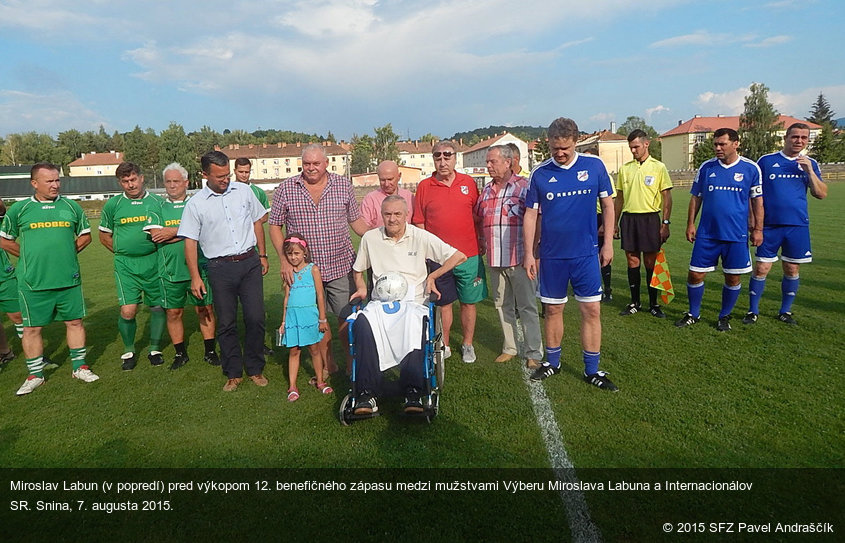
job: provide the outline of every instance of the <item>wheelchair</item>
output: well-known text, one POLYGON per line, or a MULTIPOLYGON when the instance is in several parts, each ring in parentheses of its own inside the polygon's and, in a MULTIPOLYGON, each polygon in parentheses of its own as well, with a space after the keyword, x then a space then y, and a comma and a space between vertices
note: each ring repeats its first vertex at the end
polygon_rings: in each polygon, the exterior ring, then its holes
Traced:
MULTIPOLYGON (((422 348, 424 388, 419 391, 423 411, 414 414, 406 413, 406 416, 423 418, 430 423, 438 414, 441 389, 445 378, 445 366, 443 357, 442 330, 437 308, 434 303, 434 295, 426 302, 427 314, 423 316, 422 333, 422 348)), ((380 415, 379 411, 363 414, 355 414, 359 394, 358 377, 358 356, 355 339, 355 321, 362 307, 361 300, 353 300, 354 313, 347 318, 349 349, 352 362, 350 376, 350 392, 342 399, 339 410, 339 419, 342 425, 347 426, 356 421, 372 418, 380 415)), ((398 382, 385 379, 382 374, 383 389, 380 399, 403 395, 398 382)), ((391 369, 385 371, 390 373, 391 369)))

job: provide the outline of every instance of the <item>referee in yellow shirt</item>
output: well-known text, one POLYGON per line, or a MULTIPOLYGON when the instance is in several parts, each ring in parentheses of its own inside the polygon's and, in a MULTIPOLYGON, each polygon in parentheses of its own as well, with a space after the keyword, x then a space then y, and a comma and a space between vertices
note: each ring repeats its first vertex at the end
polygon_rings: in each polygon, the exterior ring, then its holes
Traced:
MULTIPOLYGON (((632 315, 641 310, 640 290, 641 286, 640 262, 645 264, 646 285, 650 285, 656 258, 662 244, 668 239, 672 202, 671 195, 672 183, 665 165, 649 155, 649 138, 643 130, 635 129, 628 135, 627 140, 634 159, 621 167, 617 177, 617 191, 615 206, 617 234, 621 234, 621 245, 626 254, 631 301, 619 314, 623 316, 632 315)), ((649 286, 649 313, 656 318, 666 318, 657 302, 658 290, 649 286)))

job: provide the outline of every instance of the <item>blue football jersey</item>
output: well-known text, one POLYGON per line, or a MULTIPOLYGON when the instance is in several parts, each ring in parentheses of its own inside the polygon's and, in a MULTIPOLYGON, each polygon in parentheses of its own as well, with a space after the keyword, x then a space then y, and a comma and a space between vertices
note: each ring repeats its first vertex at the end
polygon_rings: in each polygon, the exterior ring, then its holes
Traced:
MULTIPOLYGON (((810 185, 809 175, 797 164, 797 157, 789 158, 781 152, 777 152, 762 156, 758 161, 763 177, 762 183, 765 195, 764 202, 764 222, 765 226, 786 225, 809 225, 809 218, 807 208, 807 191, 810 185)), ((821 174, 818 164, 815 160, 811 159, 813 172, 821 179, 821 174)))
POLYGON ((561 166, 552 159, 546 160, 532 172, 526 197, 526 207, 537 209, 541 214, 540 258, 569 259, 597 254, 596 199, 613 195, 613 189, 604 163, 598 157, 576 154, 575 160, 568 166, 561 166))
POLYGON ((699 224, 697 230, 697 237, 726 241, 746 241, 748 230, 749 199, 762 196, 761 173, 756 163, 741 156, 732 164, 726 165, 716 158, 712 158, 701 165, 691 189, 689 193, 702 199, 699 224))

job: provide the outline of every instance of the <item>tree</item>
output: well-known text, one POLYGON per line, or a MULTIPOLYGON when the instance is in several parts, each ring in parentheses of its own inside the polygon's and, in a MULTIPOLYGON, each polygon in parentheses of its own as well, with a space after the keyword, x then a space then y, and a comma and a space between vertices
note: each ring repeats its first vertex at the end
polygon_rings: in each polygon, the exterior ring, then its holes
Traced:
POLYGON ((715 157, 715 151, 713 141, 713 137, 711 136, 701 142, 695 144, 693 154, 693 166, 697 169, 702 163, 711 158, 715 157))
POLYGON ((61 156, 58 152, 55 142, 49 134, 31 131, 21 134, 14 133, 8 135, 2 150, 2 163, 12 165, 30 164, 42 161, 58 162, 61 156))
POLYGON ((761 156, 774 151, 780 142, 780 137, 776 135, 777 131, 782 129, 782 123, 778 119, 779 115, 775 108, 768 100, 768 87, 761 83, 752 83, 749 90, 750 94, 745 97, 744 112, 740 115, 739 127, 740 145, 740 153, 744 156, 755 161, 761 156))
POLYGON ((145 174, 155 176, 155 171, 158 165, 158 138, 153 129, 149 128, 143 132, 137 124, 133 131, 124 134, 125 148, 125 160, 138 164, 145 174))
POLYGON ((189 172, 189 179, 195 178, 199 169, 197 165, 196 154, 193 142, 186 134, 182 126, 176 122, 171 122, 168 128, 161 132, 158 139, 158 165, 154 179, 158 179, 158 172, 162 171, 164 167, 173 162, 177 162, 183 166, 189 172))
POLYGON ((618 128, 616 133, 620 135, 627 136, 633 131, 637 129, 643 130, 647 134, 650 141, 649 146, 649 154, 659 161, 662 157, 662 144, 659 138, 659 133, 642 118, 637 116, 629 116, 618 128))
POLYGON ((373 171, 373 143, 372 139, 369 135, 365 134, 361 136, 354 134, 351 141, 352 149, 350 164, 350 172, 353 174, 361 174, 373 171))
POLYGON ((548 142, 548 138, 541 138, 536 140, 536 144, 533 150, 534 158, 534 164, 538 164, 546 160, 551 156, 548 142))
POLYGON ((827 163, 836 162, 838 145, 833 132, 831 123, 824 122, 820 133, 813 143, 811 150, 812 156, 820 163, 827 163))
POLYGON ((392 160, 399 163, 399 151, 397 145, 400 136, 394 132, 391 123, 389 123, 381 127, 374 128, 375 134, 372 140, 372 161, 374 166, 385 160, 392 160))
POLYGON ((192 142, 195 155, 195 159, 214 149, 215 145, 220 146, 223 141, 223 136, 208 126, 204 125, 198 132, 192 132, 188 134, 188 136, 192 142))
POLYGON ((806 120, 821 125, 828 124, 833 125, 835 114, 825 96, 820 92, 814 104, 811 106, 810 115, 806 120))
POLYGON ((64 169, 61 171, 68 172, 67 167, 69 163, 81 157, 83 153, 88 151, 84 135, 75 128, 59 133, 57 137, 57 154, 60 158, 58 164, 64 169))
POLYGON ((423 142, 427 142, 429 143, 438 141, 442 139, 437 136, 430 133, 428 133, 418 138, 418 141, 423 142))

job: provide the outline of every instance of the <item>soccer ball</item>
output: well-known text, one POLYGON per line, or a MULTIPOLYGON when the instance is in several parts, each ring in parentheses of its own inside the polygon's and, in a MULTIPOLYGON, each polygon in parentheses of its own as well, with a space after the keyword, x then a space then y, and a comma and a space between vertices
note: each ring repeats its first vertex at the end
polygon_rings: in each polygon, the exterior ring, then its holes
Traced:
POLYGON ((408 283, 404 276, 398 272, 391 271, 382 275, 376 280, 373 291, 373 297, 380 302, 390 302, 403 300, 408 290, 408 283))

